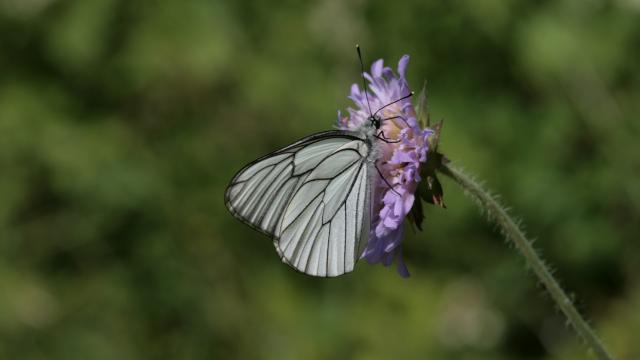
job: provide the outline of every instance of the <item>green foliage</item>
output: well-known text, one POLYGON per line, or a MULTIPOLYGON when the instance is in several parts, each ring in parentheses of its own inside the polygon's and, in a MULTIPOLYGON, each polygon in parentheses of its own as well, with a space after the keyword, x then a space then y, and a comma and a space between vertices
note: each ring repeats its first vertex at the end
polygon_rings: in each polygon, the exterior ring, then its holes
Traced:
POLYGON ((359 80, 355 43, 361 43, 367 63, 382 56, 392 67, 404 52, 412 56, 407 76, 417 92, 426 78, 432 119, 445 118, 439 150, 477 175, 512 205, 541 249, 612 351, 621 358, 639 358, 640 304, 639 260, 640 177, 640 72, 640 8, 636 1, 474 1, 340 2, 246 1, 0 0, 0 331, 0 359, 288 358, 581 359, 586 355, 518 257, 453 184, 442 178, 447 209, 424 205, 424 232, 407 234, 404 251, 412 277, 404 281, 392 269, 360 263, 355 273, 333 280, 312 279, 296 273, 280 262, 269 240, 233 219, 223 206, 223 192, 228 180, 245 163, 310 133, 332 127, 338 109, 347 109, 349 85, 359 80))

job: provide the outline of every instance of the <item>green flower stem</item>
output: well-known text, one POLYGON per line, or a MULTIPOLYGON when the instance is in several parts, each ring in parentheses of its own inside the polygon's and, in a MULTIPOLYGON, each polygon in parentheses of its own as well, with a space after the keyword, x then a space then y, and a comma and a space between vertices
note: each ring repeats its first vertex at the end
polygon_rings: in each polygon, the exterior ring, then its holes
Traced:
POLYGON ((527 239, 520 227, 509 215, 503 206, 477 182, 460 170, 447 164, 443 164, 437 169, 443 174, 453 179, 464 189, 466 194, 476 200, 479 205, 499 226, 504 236, 513 242, 525 259, 527 264, 546 288, 553 300, 569 320, 575 330, 600 360, 613 359, 593 330, 579 313, 570 298, 568 297, 534 248, 531 241, 527 239))

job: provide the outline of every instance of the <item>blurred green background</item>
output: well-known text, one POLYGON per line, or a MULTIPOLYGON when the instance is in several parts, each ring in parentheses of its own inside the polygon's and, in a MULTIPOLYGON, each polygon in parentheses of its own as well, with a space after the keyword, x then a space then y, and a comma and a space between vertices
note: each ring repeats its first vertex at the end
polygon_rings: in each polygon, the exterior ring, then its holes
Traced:
POLYGON ((234 219, 223 206, 223 192, 231 176, 247 162, 310 133, 332 128, 338 109, 347 109, 349 86, 360 79, 354 44, 361 43, 367 63, 381 57, 394 68, 402 53, 412 55, 407 78, 416 91, 427 79, 431 116, 445 121, 441 150, 460 165, 479 176, 513 208, 590 321, 619 359, 640 359, 640 242, 640 145, 640 4, 639 0, 477 1, 252 1, 0 0, 0 359, 210 359, 215 358, 304 359, 352 358, 361 359, 582 359, 588 356, 521 260, 455 185, 443 178, 448 210, 427 206, 425 232, 407 235, 405 254, 412 276, 402 280, 393 269, 360 263, 354 273, 332 280, 305 277, 279 262, 270 240, 234 219))

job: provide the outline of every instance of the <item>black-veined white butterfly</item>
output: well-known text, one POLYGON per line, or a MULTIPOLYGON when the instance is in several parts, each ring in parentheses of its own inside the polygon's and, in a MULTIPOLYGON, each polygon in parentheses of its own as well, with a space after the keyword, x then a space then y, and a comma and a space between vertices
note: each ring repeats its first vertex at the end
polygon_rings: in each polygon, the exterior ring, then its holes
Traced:
MULTIPOLYGON (((381 175, 374 164, 377 158, 377 140, 390 142, 379 129, 384 120, 377 114, 382 108, 369 115, 368 120, 355 130, 333 130, 314 134, 254 161, 247 165, 234 176, 225 192, 225 205, 235 217, 257 230, 273 238, 276 250, 283 262, 308 275, 334 277, 353 271, 355 264, 368 243, 371 218, 371 203, 373 183, 381 175)), ((414 94, 412 93, 383 107, 405 99, 414 94)), ((363 74, 364 68, 358 46, 358 53, 363 74)))

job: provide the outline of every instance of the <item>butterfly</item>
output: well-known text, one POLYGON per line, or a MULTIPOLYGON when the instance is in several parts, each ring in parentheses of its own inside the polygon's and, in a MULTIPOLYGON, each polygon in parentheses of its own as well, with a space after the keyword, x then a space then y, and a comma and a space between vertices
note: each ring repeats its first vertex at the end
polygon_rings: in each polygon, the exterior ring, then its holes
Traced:
MULTIPOLYGON (((380 129, 384 119, 377 114, 383 108, 413 95, 412 93, 387 105, 373 113, 359 127, 352 130, 332 130, 313 134, 249 163, 233 177, 225 192, 225 203, 230 212, 241 221, 272 238, 277 252, 283 262, 308 275, 324 277, 335 277, 352 271, 368 243, 372 213, 372 190, 379 176, 391 187, 376 167, 378 141, 394 142, 384 136, 380 129)), ((359 47, 357 48, 363 74, 364 68, 359 47)))

